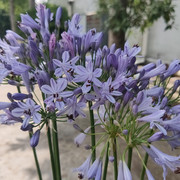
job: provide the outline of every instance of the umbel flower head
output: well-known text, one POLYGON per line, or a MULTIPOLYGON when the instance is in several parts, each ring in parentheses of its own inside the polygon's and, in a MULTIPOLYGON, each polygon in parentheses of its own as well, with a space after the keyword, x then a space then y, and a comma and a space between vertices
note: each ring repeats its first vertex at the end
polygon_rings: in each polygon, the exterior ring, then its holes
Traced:
MULTIPOLYGON (((143 158, 139 150, 139 146, 143 146, 146 152, 153 158, 154 162, 161 166, 164 172, 162 177, 166 178, 167 171, 167 167, 176 173, 179 173, 179 156, 175 157, 164 154, 153 145, 154 141, 166 140, 173 150, 180 146, 180 125, 179 121, 180 115, 180 84, 178 79, 169 89, 168 83, 172 75, 180 70, 180 60, 176 59, 168 67, 160 60, 155 63, 151 63, 139 68, 136 59, 136 55, 142 50, 137 44, 132 47, 126 42, 123 49, 117 48, 114 43, 110 48, 101 44, 103 37, 103 32, 97 32, 94 28, 89 30, 87 33, 83 33, 80 23, 81 18, 79 14, 75 14, 72 18, 66 22, 66 30, 59 35, 60 22, 63 15, 60 6, 57 10, 55 18, 55 30, 50 30, 50 24, 53 19, 53 13, 43 5, 41 4, 36 7, 37 12, 35 21, 29 14, 21 14, 21 21, 19 25, 20 30, 24 33, 26 38, 23 38, 14 32, 8 29, 4 39, 0 39, 0 82, 6 83, 10 86, 17 86, 17 93, 7 95, 9 102, 0 102, 0 110, 5 111, 0 117, 1 124, 23 123, 21 129, 25 131, 36 132, 32 135, 30 143, 33 148, 38 144, 41 130, 46 125, 47 129, 53 124, 52 133, 56 132, 54 122, 67 122, 80 131, 80 134, 76 137, 74 141, 78 147, 84 145, 86 137, 90 135, 93 140, 91 145, 86 144, 86 149, 91 150, 91 154, 81 166, 77 169, 79 179, 87 178, 90 179, 100 180, 103 172, 104 177, 107 171, 106 166, 109 159, 114 162, 115 170, 115 179, 132 179, 133 175, 130 170, 130 163, 126 163, 127 151, 132 153, 131 149, 136 149, 141 161, 143 158), (87 124, 84 132, 80 127, 76 120, 80 115, 87 124), (86 107, 89 106, 89 111, 91 123, 86 119, 86 107), (119 150, 122 140, 127 146, 119 150), (21 86, 26 86, 26 92, 21 93, 21 86), (96 148, 100 148, 98 156, 95 158, 96 148), (42 99, 37 93, 37 87, 42 95, 42 99)), ((153 179, 153 176, 147 168, 145 163, 142 163, 149 179, 153 179)))

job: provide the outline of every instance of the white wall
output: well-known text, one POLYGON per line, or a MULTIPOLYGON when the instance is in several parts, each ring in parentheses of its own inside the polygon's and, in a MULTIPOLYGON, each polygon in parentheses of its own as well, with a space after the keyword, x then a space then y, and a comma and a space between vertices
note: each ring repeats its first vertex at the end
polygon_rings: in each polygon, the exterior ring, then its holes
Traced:
POLYGON ((146 53, 147 58, 149 57, 162 60, 165 62, 169 62, 176 58, 180 58, 180 2, 179 0, 175 0, 177 1, 174 1, 175 5, 175 13, 176 11, 175 23, 174 27, 170 30, 164 31, 165 25, 165 24, 163 21, 163 19, 161 19, 154 23, 152 27, 149 29, 147 41, 147 55, 146 53))

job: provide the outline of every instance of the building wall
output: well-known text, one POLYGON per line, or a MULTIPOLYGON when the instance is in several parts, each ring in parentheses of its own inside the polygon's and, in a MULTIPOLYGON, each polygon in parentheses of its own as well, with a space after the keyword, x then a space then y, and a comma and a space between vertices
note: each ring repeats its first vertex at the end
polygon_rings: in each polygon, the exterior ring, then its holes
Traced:
MULTIPOLYGON (((160 19, 154 23, 152 27, 151 27, 143 34, 137 29, 133 29, 128 32, 127 34, 127 38, 129 42, 131 45, 135 44, 139 44, 142 48, 142 55, 149 61, 153 61, 157 59, 161 59, 165 62, 169 62, 176 58, 180 58, 180 0, 176 0, 175 2, 174 0, 176 16, 175 23, 173 29, 165 31, 165 24, 163 20, 164 19, 160 19)), ((80 13, 82 17, 81 23, 84 28, 83 28, 85 33, 89 28, 87 24, 87 20, 86 16, 88 15, 89 16, 95 14, 98 8, 98 0, 74 0, 74 4, 73 11, 74 12, 80 13)), ((52 3, 66 7, 68 10, 69 14, 71 14, 71 9, 69 3, 68 5, 68 0, 49 0, 50 3, 52 3)))
POLYGON ((180 58, 180 1, 174 1, 175 5, 175 13, 176 11, 175 23, 174 27, 170 30, 164 31, 165 25, 163 19, 161 19, 154 23, 152 27, 148 30, 147 44, 147 48, 146 52, 147 59, 149 58, 160 59, 165 62, 169 62, 173 60, 174 59, 180 58))

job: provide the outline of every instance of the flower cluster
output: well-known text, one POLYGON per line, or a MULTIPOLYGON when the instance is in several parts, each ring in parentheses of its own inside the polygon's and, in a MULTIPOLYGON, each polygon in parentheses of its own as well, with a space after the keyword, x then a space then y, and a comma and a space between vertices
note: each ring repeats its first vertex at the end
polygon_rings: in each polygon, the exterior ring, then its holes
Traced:
MULTIPOLYGON (((179 93, 180 80, 176 80, 173 86, 169 88, 168 83, 172 75, 180 70, 180 60, 174 60, 168 67, 159 60, 155 63, 151 63, 139 68, 136 62, 136 56, 142 49, 137 45, 130 47, 126 41, 124 49, 116 48, 114 43, 109 49, 106 45, 102 46, 102 42, 103 34, 92 29, 83 35, 80 23, 80 15, 76 14, 67 23, 68 27, 66 31, 59 35, 57 30, 60 26, 61 12, 61 8, 58 8, 55 21, 56 25, 56 29, 51 33, 49 29, 49 24, 53 18, 53 14, 41 4, 36 7, 37 13, 37 17, 35 21, 27 14, 22 14, 19 28, 24 32, 26 39, 12 31, 8 30, 5 39, 0 40, 0 82, 9 84, 17 87, 18 93, 13 94, 8 93, 9 102, 0 102, 0 110, 5 111, 0 116, 0 122, 3 124, 10 124, 18 122, 22 123, 21 129, 25 131, 31 131, 36 130, 30 141, 31 146, 35 147, 38 143, 41 129, 52 121, 66 121, 72 124, 75 128, 81 132, 73 141, 79 146, 82 144, 86 136, 90 134, 92 138, 92 144, 85 147, 93 152, 80 167, 75 169, 78 173, 79 180, 84 178, 91 179, 100 180, 102 175, 102 171, 106 172, 108 167, 102 166, 104 160, 107 164, 108 159, 114 162, 115 176, 117 180, 126 179, 132 179, 130 168, 130 163, 126 164, 126 152, 135 148, 142 161, 138 148, 140 146, 152 157, 155 162, 163 168, 163 176, 166 180, 167 167, 176 173, 180 173, 180 157, 175 157, 165 154, 152 145, 153 141, 165 140, 174 149, 180 147, 180 124, 179 120, 180 116, 179 93), (86 130, 82 130, 76 122, 78 116, 86 117, 84 110, 88 104, 89 105, 91 124, 86 130), (95 138, 95 127, 100 127, 103 135, 96 145, 95 138), (101 143, 105 143, 100 155, 96 159, 95 152, 96 146, 101 143), (125 141, 127 146, 121 155, 118 151, 121 141, 125 141), (43 104, 36 96, 36 87, 42 92, 43 104), (21 93, 20 86, 25 86, 27 90, 26 94, 21 93), (107 158, 103 160, 105 153, 107 158), (119 159, 119 168, 118 166, 117 159, 119 159), (178 95, 174 95, 176 91, 178 95)), ((143 161, 142 162, 149 179, 154 179, 143 161)))

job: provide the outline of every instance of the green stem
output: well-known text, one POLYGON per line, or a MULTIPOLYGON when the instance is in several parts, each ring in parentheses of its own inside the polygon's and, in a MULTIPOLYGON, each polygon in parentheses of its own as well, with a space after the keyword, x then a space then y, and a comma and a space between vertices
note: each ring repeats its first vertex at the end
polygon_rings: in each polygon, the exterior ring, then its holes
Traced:
POLYGON ((147 165, 149 155, 147 154, 149 153, 146 153, 144 158, 144 162, 143 168, 141 173, 141 177, 140 180, 144 180, 145 172, 145 166, 144 165, 147 165))
POLYGON ((95 132, 95 128, 94 117, 93 110, 91 110, 92 104, 93 103, 89 101, 88 103, 89 105, 89 111, 90 117, 91 131, 91 139, 92 153, 92 162, 94 162, 96 158, 96 151, 95 144, 96 146, 95 132))
MULTIPOLYGON (((32 147, 34 157, 37 171, 39 178, 39 180, 42 180, 42 177, 40 168, 37 156, 36 149, 35 147, 32 147)), ((29 130, 29 136, 31 139, 32 135, 32 134, 29 130)))
POLYGON ((106 154, 104 168, 103 175, 103 179, 101 180, 106 180, 107 171, 109 159, 109 143, 108 141, 107 146, 106 154))
POLYGON ((128 147, 128 167, 130 171, 131 169, 132 156, 133 148, 132 147, 128 147))
POLYGON ((52 145, 51 136, 51 132, 48 121, 46 124, 47 132, 48 143, 50 156, 51 164, 52 172, 53 176, 53 180, 56 180, 56 172, 54 160, 54 155, 52 145))
POLYGON ((60 161, 59 152, 59 148, 58 144, 59 146, 58 139, 58 134, 57 125, 56 118, 55 116, 52 120, 53 128, 52 134, 53 142, 54 155, 54 159, 56 171, 57 180, 61 180, 61 172, 60 161))
POLYGON ((116 138, 114 138, 113 141, 113 149, 114 163, 114 180, 117 180, 118 172, 118 167, 117 163, 118 165, 117 160, 117 149, 116 138))

